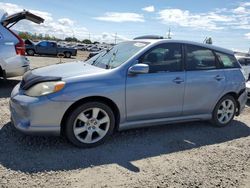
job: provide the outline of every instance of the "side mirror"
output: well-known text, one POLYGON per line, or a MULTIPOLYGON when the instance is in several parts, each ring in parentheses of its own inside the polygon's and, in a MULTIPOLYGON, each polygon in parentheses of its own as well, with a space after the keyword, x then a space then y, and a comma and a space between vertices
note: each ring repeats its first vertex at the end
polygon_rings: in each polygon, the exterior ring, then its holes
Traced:
POLYGON ((136 64, 132 66, 131 66, 128 71, 130 75, 131 74, 145 74, 149 72, 149 66, 146 64, 136 64))

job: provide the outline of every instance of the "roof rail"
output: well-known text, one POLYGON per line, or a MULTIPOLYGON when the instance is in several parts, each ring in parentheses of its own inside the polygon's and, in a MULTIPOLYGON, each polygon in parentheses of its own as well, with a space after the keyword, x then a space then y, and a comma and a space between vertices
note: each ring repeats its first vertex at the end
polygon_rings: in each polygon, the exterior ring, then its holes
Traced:
POLYGON ((143 39, 164 39, 164 37, 163 36, 155 35, 144 35, 146 36, 141 36, 134 38, 134 40, 143 39))

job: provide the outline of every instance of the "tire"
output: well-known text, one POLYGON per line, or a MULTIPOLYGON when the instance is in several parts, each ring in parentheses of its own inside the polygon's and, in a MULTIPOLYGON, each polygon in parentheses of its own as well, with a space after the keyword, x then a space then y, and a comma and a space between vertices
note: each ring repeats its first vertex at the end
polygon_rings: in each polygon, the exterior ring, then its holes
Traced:
POLYGON ((27 49, 29 50, 26 50, 26 53, 30 56, 34 56, 35 52, 35 51, 31 49, 27 49))
POLYGON ((232 121, 235 115, 237 106, 236 103, 235 99, 231 95, 227 95, 223 97, 222 97, 218 103, 217 104, 213 112, 212 123, 217 127, 224 127, 230 124, 232 121))
POLYGON ((66 52, 64 53, 66 58, 71 58, 71 53, 70 52, 66 52))
POLYGON ((67 119, 66 124, 65 132, 68 139, 71 143, 78 147, 85 148, 94 147, 103 143, 104 143, 107 138, 112 134, 115 126, 115 119, 114 114, 110 107, 104 103, 98 102, 88 102, 83 104, 72 111, 67 119))

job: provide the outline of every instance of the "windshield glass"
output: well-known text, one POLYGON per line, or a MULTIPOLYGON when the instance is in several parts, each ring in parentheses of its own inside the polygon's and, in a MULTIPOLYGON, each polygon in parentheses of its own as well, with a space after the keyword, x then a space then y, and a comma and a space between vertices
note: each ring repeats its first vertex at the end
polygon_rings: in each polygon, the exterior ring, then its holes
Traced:
POLYGON ((106 69, 111 69, 115 68, 119 66, 125 62, 132 56, 147 45, 150 43, 135 41, 131 41, 127 42, 123 42, 116 45, 112 48, 108 50, 105 50, 99 54, 85 62, 91 65, 106 69))

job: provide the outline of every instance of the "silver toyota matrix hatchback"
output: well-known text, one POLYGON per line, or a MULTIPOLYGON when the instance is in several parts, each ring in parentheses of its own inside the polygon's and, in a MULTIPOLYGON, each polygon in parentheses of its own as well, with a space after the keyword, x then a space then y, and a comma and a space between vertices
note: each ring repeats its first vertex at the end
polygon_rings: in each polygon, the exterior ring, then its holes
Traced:
POLYGON ((49 66, 27 72, 20 83, 14 88, 11 95, 10 106, 12 121, 15 127, 23 132, 31 134, 46 134, 65 135, 75 145, 81 147, 92 147, 104 142, 115 130, 119 130, 179 122, 210 120, 214 126, 222 127, 228 125, 233 119, 235 115, 239 115, 245 105, 247 98, 245 79, 241 68, 232 51, 209 45, 183 41, 160 39, 138 39, 121 43, 108 50, 104 51, 85 62, 75 62, 49 66))

